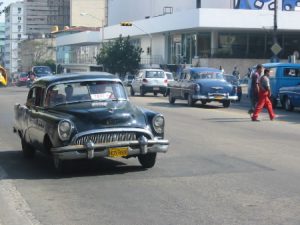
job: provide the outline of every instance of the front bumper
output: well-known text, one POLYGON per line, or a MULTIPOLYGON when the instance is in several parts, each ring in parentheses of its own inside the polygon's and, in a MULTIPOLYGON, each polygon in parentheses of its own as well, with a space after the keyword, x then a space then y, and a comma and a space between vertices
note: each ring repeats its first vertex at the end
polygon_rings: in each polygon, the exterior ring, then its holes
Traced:
POLYGON ((217 101, 233 100, 232 101, 238 100, 238 96, 233 96, 226 94, 209 94, 207 95, 193 95, 193 99, 198 100, 202 100, 217 101))
POLYGON ((169 140, 157 139, 155 138, 150 140, 143 136, 138 139, 140 140, 132 141, 125 141, 108 143, 94 144, 91 140, 83 145, 70 145, 62 147, 52 148, 51 150, 52 154, 62 160, 83 159, 89 159, 103 157, 109 157, 109 148, 128 147, 128 154, 126 157, 136 156, 138 155, 150 153, 166 153, 168 149, 169 144, 169 140))

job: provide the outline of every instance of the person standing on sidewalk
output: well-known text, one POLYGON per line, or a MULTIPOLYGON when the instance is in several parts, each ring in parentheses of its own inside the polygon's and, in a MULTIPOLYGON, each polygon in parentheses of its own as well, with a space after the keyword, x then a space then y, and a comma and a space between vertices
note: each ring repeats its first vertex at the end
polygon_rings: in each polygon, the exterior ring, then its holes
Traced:
POLYGON ((256 71, 250 75, 251 84, 250 87, 249 95, 251 106, 251 107, 248 112, 250 115, 254 112, 256 105, 258 101, 259 85, 259 79, 263 70, 263 66, 260 64, 259 63, 256 67, 256 71))
POLYGON ((252 117, 252 121, 258 121, 258 119, 257 119, 259 114, 265 106, 267 109, 269 114, 270 120, 273 120, 275 117, 275 115, 273 111, 272 104, 270 100, 271 93, 269 77, 270 75, 270 71, 269 69, 265 69, 264 71, 264 75, 259 79, 259 89, 258 102, 256 106, 255 110, 252 117))

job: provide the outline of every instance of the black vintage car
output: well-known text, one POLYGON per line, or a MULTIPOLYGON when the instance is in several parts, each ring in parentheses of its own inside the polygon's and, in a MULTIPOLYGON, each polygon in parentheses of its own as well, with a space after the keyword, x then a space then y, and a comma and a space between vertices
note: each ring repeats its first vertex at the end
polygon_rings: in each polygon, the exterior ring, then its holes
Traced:
POLYGON ((54 160, 54 165, 57 170, 63 170, 65 160, 82 159, 92 159, 96 157, 137 157, 143 168, 150 168, 154 166, 157 152, 167 152, 169 143, 164 137, 164 129, 165 121, 163 115, 149 110, 134 106, 129 100, 121 80, 111 74, 90 72, 86 73, 51 76, 41 78, 34 82, 28 93, 26 105, 16 104, 14 108, 15 116, 14 132, 21 138, 22 150, 25 157, 33 157, 37 150, 52 156, 54 160))

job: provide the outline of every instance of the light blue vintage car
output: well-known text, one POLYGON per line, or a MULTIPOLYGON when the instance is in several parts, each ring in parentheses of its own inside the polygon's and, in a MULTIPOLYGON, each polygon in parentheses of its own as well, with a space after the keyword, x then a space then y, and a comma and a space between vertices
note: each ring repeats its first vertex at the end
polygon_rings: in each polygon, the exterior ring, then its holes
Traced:
POLYGON ((231 102, 238 100, 237 91, 237 87, 229 83, 225 80, 223 76, 222 71, 214 68, 199 67, 190 68, 184 69, 179 79, 172 82, 169 82, 168 87, 169 103, 173 105, 176 99, 180 99, 187 100, 189 106, 193 106, 197 101, 201 101, 201 104, 204 105, 209 102, 216 101, 222 103, 225 108, 229 107, 231 102))
POLYGON ((300 107, 300 83, 296 86, 286 87, 280 88, 279 93, 279 97, 282 105, 284 109, 288 111, 292 111, 294 108, 295 107, 300 107))
POLYGON ((294 95, 293 91, 297 89, 297 87, 300 83, 300 64, 288 63, 267 63, 262 65, 264 66, 262 67, 270 69, 270 78, 271 94, 272 92, 271 100, 274 108, 275 107, 276 107, 279 99, 281 103, 285 108, 285 105, 290 109, 291 106, 288 106, 291 102, 292 101, 294 105, 296 96, 292 97, 292 93, 294 95))

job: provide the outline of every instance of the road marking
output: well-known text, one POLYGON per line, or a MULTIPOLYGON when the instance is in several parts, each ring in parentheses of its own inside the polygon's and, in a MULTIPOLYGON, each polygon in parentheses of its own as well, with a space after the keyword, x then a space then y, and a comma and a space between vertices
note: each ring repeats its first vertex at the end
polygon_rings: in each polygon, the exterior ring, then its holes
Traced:
POLYGON ((16 187, 11 179, 6 179, 8 178, 7 174, 0 165, 0 199, 1 203, 0 212, 0 224, 11 225, 20 225, 18 224, 27 225, 41 225, 41 223, 34 217, 28 204, 16 187))

